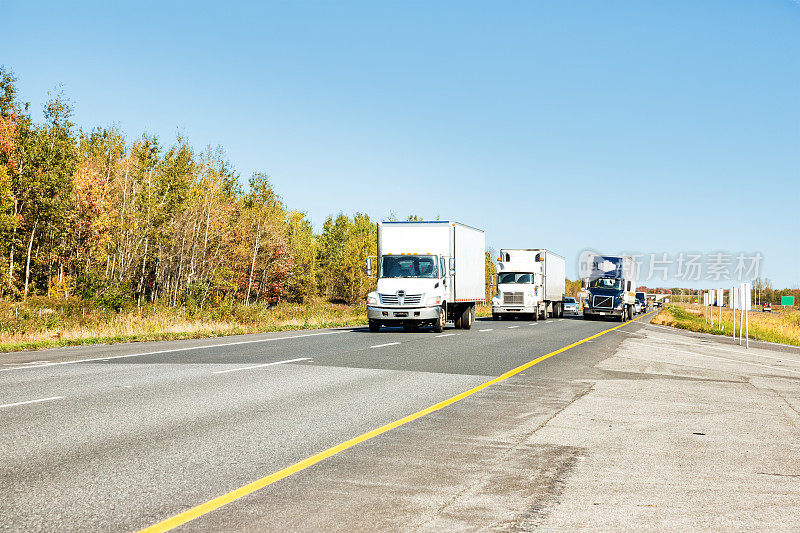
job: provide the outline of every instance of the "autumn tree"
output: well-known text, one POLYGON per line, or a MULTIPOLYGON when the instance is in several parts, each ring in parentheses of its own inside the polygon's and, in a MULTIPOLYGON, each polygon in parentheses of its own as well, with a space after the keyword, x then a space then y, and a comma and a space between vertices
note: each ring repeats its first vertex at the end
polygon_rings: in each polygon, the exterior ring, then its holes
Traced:
POLYGON ((312 300, 317 294, 316 260, 317 244, 311 223, 305 214, 297 211, 290 211, 287 216, 286 229, 287 246, 293 259, 293 265, 287 276, 286 285, 286 295, 289 300, 302 303, 312 300))

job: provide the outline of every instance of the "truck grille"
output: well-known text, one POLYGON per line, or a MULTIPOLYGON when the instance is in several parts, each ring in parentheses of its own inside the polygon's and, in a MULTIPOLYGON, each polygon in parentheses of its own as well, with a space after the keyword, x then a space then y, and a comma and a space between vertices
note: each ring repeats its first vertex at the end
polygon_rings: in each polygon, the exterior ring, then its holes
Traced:
POLYGON ((524 296, 522 292, 503 292, 503 305, 524 305, 524 296))
POLYGON ((422 298, 423 294, 407 294, 404 296, 402 304, 401 304, 397 295, 395 294, 380 294, 379 296, 382 304, 393 305, 420 305, 422 298))
POLYGON ((596 295, 593 299, 593 307, 604 308, 613 308, 613 296, 596 295))

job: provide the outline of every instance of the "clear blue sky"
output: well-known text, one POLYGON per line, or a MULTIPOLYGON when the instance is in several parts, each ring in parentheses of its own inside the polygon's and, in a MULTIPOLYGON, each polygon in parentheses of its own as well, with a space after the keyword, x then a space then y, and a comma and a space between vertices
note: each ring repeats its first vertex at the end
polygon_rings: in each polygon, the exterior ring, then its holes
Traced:
MULTIPOLYGON (((453 219, 485 229, 490 247, 548 247, 568 257, 568 275, 574 277, 577 252, 586 248, 610 252, 762 252, 762 274, 779 286, 800 286, 800 2, 790 0, 505 2, 221 2, 47 3, 4 1, 0 61, 16 72, 22 97, 32 103, 37 116, 47 92, 60 84, 74 105, 76 122, 84 128, 116 124, 132 138, 148 131, 169 142, 181 131, 194 146, 222 145, 245 181, 252 171, 266 171, 288 207, 307 212, 318 229, 328 214, 365 212, 374 217, 418 215, 453 219)), ((723 283, 672 281, 661 285, 728 286, 723 283)))

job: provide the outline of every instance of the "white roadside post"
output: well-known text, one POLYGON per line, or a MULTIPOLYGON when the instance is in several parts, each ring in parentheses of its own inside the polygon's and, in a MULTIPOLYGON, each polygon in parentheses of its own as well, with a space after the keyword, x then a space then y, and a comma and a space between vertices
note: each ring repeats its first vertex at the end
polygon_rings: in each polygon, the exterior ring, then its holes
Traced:
POLYGON ((732 310, 733 327, 732 330, 732 337, 734 344, 736 341, 736 307, 738 299, 738 295, 736 287, 731 287, 730 292, 729 306, 732 310))
POLYGON ((744 284, 741 284, 739 290, 739 302, 740 318, 739 341, 739 345, 743 344, 742 343, 742 338, 744 322, 744 284))
POLYGON ((751 308, 751 288, 750 283, 744 283, 743 286, 743 301, 745 309, 745 343, 746 349, 749 349, 749 312, 751 308))
POLYGON ((703 297, 704 317, 704 321, 707 322, 707 308, 708 304, 709 296, 708 292, 704 292, 706 293, 703 293, 703 297))
POLYGON ((718 290, 719 297, 718 301, 719 311, 719 331, 723 331, 722 321, 722 317, 724 304, 724 294, 725 292, 723 288, 718 290))

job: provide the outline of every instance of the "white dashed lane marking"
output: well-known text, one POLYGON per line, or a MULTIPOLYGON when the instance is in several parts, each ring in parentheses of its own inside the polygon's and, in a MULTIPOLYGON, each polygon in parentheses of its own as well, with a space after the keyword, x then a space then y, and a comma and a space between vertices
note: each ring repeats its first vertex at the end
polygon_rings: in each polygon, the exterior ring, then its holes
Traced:
POLYGON ((0 408, 12 407, 30 404, 59 400, 65 398, 62 396, 57 396, 55 397, 51 397, 39 399, 18 402, 5 404, 0 405, 0 408))
POLYGON ((239 371, 260 368, 264 367, 277 365, 290 363, 304 361, 310 361, 310 358, 298 358, 294 359, 281 361, 262 364, 245 367, 236 368, 217 371, 213 371, 212 374, 219 374, 239 371))

